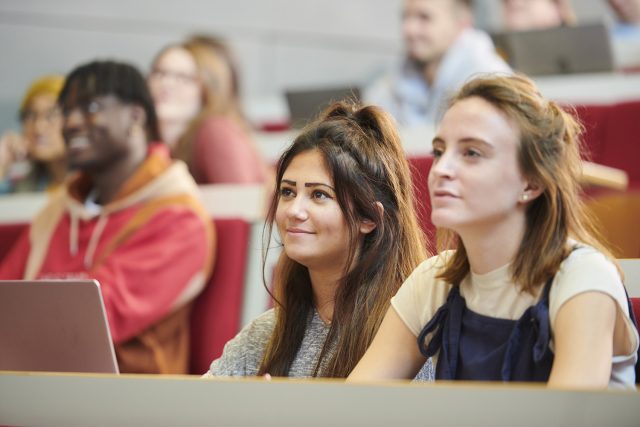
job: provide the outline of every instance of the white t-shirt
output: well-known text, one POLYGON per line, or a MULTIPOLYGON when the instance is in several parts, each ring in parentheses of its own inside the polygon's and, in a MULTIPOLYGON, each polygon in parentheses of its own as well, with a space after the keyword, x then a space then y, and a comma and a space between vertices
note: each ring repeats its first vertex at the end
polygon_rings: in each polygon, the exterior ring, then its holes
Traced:
MULTIPOLYGON (((549 310, 552 336, 550 346, 553 351, 553 334, 556 316, 561 306, 573 296, 589 291, 597 291, 609 295, 617 302, 619 314, 625 319, 626 333, 633 344, 633 352, 625 355, 614 355, 609 386, 619 388, 635 388, 634 380, 638 346, 638 334, 630 319, 625 291, 615 266, 601 253, 590 247, 582 246, 575 250, 561 263, 560 268, 554 278, 550 292, 549 310)), ((486 274, 470 274, 460 283, 460 293, 465 299, 467 307, 472 311, 485 316, 514 320, 519 319, 527 308, 536 303, 544 286, 540 286, 535 296, 527 292, 520 292, 520 287, 512 283, 508 264, 486 274)), ((411 331, 417 337, 422 329, 432 318, 440 306, 446 301, 451 285, 435 278, 443 266, 446 258, 452 252, 445 252, 421 263, 406 280, 391 302, 396 312, 411 331)))

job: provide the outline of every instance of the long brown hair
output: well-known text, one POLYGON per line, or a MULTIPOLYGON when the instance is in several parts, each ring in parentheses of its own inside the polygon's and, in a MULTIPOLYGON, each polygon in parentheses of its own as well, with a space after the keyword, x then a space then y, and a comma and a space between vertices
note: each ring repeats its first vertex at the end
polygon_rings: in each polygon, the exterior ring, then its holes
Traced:
MULTIPOLYGON (((581 127, 575 119, 554 102, 544 99, 531 80, 521 75, 479 77, 465 84, 450 102, 450 107, 461 100, 477 96, 500 110, 516 123, 520 133, 518 152, 519 167, 526 179, 535 183, 543 189, 543 193, 527 205, 525 232, 517 253, 511 265, 513 282, 521 285, 523 290, 532 292, 556 274, 562 261, 566 258, 571 250, 568 244, 569 237, 597 248, 617 264, 610 252, 599 240, 599 233, 593 221, 585 211, 581 196, 579 179, 582 172, 581 153, 581 127)), ((465 248, 459 236, 450 230, 438 230, 439 249, 456 248, 455 254, 450 258, 439 277, 457 286, 469 272, 470 268, 465 248)))
MULTIPOLYGON (((277 184, 281 182, 284 173, 295 156, 309 150, 317 150, 323 157, 334 182, 337 200, 349 226, 350 253, 345 265, 351 266, 341 279, 335 298, 335 305, 331 327, 314 372, 314 376, 347 377, 371 342, 388 308, 390 300, 404 280, 426 255, 424 238, 416 218, 410 172, 399 138, 392 121, 385 112, 374 106, 363 107, 343 102, 329 107, 318 120, 306 127, 280 158, 277 169, 277 184), (358 225, 364 218, 373 221, 376 227, 359 246, 358 225), (383 212, 376 205, 377 201, 383 205, 383 212)), ((276 326, 267 346, 259 371, 260 375, 267 373, 276 376, 287 376, 291 365, 300 347, 313 306, 311 284, 307 268, 287 257, 285 248, 276 267, 273 297, 276 303, 276 326)), ((275 191, 267 218, 265 242, 270 242, 279 197, 275 191)))
POLYGON ((154 65, 164 53, 172 49, 183 49, 191 55, 196 63, 198 79, 200 83, 202 94, 202 107, 197 116, 193 119, 184 133, 177 142, 173 150, 173 156, 184 161, 191 167, 193 150, 192 143, 203 121, 212 116, 229 118, 245 130, 250 130, 241 105, 239 76, 235 59, 231 51, 223 41, 213 36, 201 34, 192 36, 182 43, 171 45, 160 51, 153 61, 154 65))

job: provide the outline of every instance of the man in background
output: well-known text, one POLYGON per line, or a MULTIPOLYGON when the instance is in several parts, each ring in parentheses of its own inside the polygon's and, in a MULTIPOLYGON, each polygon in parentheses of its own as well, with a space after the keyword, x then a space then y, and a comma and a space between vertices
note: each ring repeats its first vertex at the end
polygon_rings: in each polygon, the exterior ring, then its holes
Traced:
POLYGON ((214 236, 210 221, 198 199, 198 189, 183 163, 171 160, 166 147, 158 142, 158 126, 153 103, 144 79, 136 69, 128 64, 107 61, 88 63, 73 70, 68 77, 58 100, 63 116, 63 131, 69 167, 78 171, 53 197, 32 223, 28 232, 18 241, 0 267, 0 279, 95 279, 99 281, 121 372, 156 373, 187 373, 189 356, 189 325, 190 303, 204 287, 213 262, 214 236))
POLYGON ((464 82, 475 74, 489 72, 510 72, 510 68, 497 54, 490 38, 487 34, 473 27, 472 0, 404 0, 402 23, 402 33, 407 55, 398 68, 373 82, 363 93, 363 97, 366 102, 381 106, 391 113, 401 125, 409 126, 420 125, 433 125, 442 109, 449 95, 460 87, 464 82))

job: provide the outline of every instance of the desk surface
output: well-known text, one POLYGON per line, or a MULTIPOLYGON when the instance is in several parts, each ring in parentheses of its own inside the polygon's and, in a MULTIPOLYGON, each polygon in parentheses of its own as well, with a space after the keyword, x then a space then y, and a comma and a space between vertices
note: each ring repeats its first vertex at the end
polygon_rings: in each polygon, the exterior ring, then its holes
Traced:
POLYGON ((308 381, 276 380, 269 382, 253 379, 206 380, 192 377, 172 377, 51 374, 20 373, 0 372, 0 424, 64 426, 162 425, 279 426, 396 426, 406 425, 465 426, 593 426, 638 426, 640 422, 640 393, 631 391, 570 391, 548 390, 541 386, 519 384, 467 383, 420 384, 394 383, 363 385, 346 384, 336 381, 308 381))

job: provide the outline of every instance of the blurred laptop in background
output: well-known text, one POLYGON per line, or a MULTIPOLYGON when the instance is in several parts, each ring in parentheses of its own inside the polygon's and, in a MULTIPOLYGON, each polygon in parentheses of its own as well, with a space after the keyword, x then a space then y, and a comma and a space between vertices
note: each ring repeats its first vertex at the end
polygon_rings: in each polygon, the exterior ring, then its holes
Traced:
POLYGON ((614 64, 611 44, 608 29, 603 23, 592 23, 539 30, 502 32, 492 34, 496 49, 515 70, 532 76, 582 73, 609 72, 614 69, 614 64))
POLYGON ((292 128, 302 128, 311 120, 317 117, 319 113, 332 103, 338 101, 347 100, 360 101, 361 97, 360 88, 353 86, 345 86, 343 87, 312 89, 306 89, 286 90, 285 95, 290 114, 290 122, 292 128))

